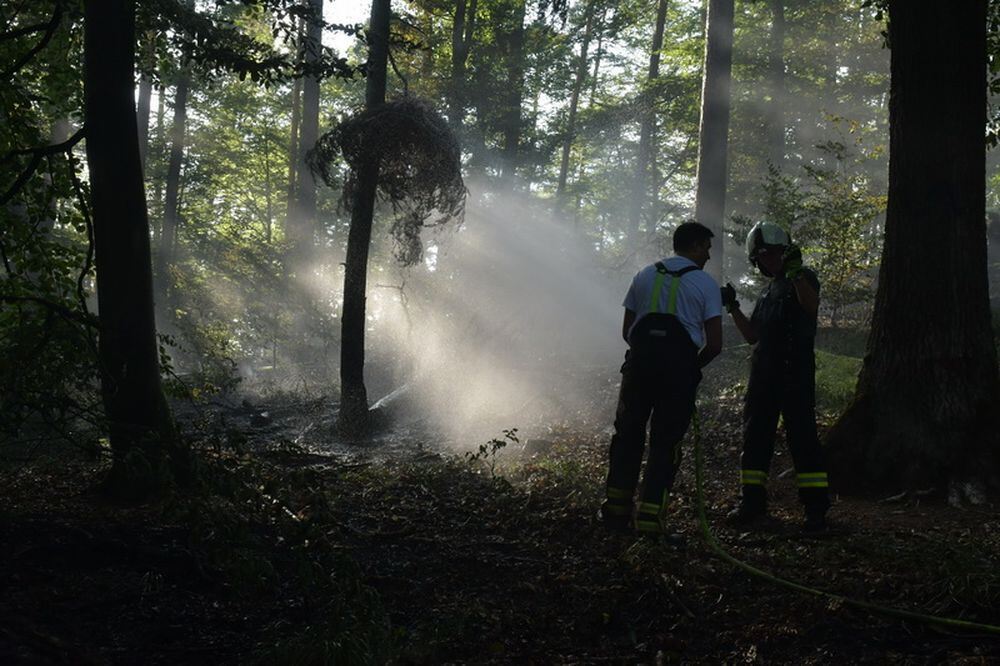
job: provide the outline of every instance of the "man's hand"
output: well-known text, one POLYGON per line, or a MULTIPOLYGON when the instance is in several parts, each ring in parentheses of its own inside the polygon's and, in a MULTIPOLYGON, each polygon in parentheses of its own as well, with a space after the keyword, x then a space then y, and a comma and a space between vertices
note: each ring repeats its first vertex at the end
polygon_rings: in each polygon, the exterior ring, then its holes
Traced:
POLYGON ((785 250, 782 256, 782 270, 785 277, 793 280, 800 275, 803 269, 802 254, 800 248, 794 244, 790 244, 785 250))
POLYGON ((721 293, 722 303, 728 313, 732 313, 734 309, 739 309, 740 304, 737 298, 736 291, 732 284, 727 282, 725 286, 721 288, 721 293))

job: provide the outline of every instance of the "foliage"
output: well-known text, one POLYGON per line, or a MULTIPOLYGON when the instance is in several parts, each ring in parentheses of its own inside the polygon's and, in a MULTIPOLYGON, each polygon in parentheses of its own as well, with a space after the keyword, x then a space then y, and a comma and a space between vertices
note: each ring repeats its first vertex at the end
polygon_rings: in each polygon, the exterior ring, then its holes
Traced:
POLYGON ((769 218, 790 231, 794 240, 803 248, 808 264, 817 272, 822 288, 822 301, 829 310, 835 326, 848 306, 870 301, 873 295, 879 257, 881 232, 879 220, 885 209, 885 197, 873 192, 863 171, 856 169, 856 161, 845 145, 835 141, 829 141, 817 147, 826 157, 825 162, 802 166, 802 175, 798 178, 787 175, 772 166, 763 187, 765 194, 765 209, 769 218))
POLYGON ((496 468, 498 460, 498 454, 505 449, 508 444, 514 444, 520 442, 516 435, 518 428, 503 429, 503 439, 494 438, 484 444, 480 444, 477 451, 473 452, 465 452, 465 458, 470 464, 485 463, 490 473, 491 478, 496 478, 496 468))

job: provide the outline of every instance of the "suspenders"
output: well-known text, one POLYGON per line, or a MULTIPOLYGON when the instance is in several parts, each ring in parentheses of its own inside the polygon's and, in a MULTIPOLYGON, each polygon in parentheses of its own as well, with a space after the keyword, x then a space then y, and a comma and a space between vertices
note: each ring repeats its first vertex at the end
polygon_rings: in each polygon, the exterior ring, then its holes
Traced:
POLYGON ((655 266, 657 271, 654 282, 649 309, 650 313, 655 313, 660 312, 659 307, 660 294, 662 290, 663 284, 667 275, 671 275, 671 281, 667 308, 665 313, 671 315, 676 315, 676 304, 677 294, 679 290, 681 276, 693 270, 697 270, 697 266, 687 266, 677 271, 669 271, 662 262, 656 262, 655 266))

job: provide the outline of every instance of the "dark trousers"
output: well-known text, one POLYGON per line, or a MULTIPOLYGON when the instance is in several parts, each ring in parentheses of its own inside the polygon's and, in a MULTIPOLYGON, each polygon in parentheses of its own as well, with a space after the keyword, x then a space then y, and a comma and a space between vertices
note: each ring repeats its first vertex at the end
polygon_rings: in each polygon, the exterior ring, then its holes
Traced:
POLYGON ((686 354, 666 371, 655 371, 628 357, 622 368, 622 379, 613 436, 610 444, 607 486, 609 502, 631 508, 638 481, 643 454, 646 446, 646 428, 649 423, 649 451, 643 481, 643 491, 639 508, 640 514, 660 515, 666 503, 666 497, 672 485, 681 460, 681 441, 688 427, 694 410, 696 391, 701 375, 695 356, 686 354))
POLYGON ((741 459, 741 477, 742 501, 745 507, 754 511, 766 511, 767 498, 766 485, 779 417, 783 420, 789 448, 797 475, 799 498, 808 513, 825 511, 829 506, 827 472, 823 452, 818 439, 815 414, 815 365, 807 361, 795 366, 784 363, 766 363, 754 358, 744 406, 743 423, 743 451, 741 459))

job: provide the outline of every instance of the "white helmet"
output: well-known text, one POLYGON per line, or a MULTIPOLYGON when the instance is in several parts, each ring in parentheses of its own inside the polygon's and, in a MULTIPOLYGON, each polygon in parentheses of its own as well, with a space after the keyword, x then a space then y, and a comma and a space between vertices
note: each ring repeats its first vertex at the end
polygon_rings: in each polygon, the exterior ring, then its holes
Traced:
POLYGON ((776 224, 768 221, 759 221, 751 228, 746 240, 746 246, 748 259, 752 266, 757 267, 756 254, 765 246, 779 246, 786 247, 791 244, 791 238, 785 230, 776 224))

